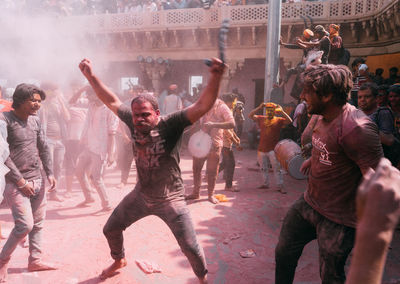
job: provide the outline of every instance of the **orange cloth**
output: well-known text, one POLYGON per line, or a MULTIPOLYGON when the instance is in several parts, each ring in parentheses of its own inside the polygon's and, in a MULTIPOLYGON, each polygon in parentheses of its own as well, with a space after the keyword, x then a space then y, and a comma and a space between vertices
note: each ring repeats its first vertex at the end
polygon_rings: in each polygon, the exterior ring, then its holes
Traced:
POLYGON ((0 99, 0 112, 7 112, 12 110, 12 102, 7 101, 2 99, 0 99))
POLYGON ((266 116, 261 116, 257 115, 259 116, 255 116, 260 129, 260 140, 258 148, 258 151, 266 153, 267 152, 274 150, 275 146, 279 142, 280 130, 284 126, 285 118, 279 117, 275 117, 271 120, 267 120, 266 116))

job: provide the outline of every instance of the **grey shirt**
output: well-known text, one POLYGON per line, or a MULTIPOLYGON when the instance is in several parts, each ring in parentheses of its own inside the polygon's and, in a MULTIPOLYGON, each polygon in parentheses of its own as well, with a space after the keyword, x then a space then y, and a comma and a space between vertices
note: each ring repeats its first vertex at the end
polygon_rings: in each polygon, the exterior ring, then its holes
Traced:
POLYGON ((29 180, 41 179, 41 169, 39 159, 42 163, 47 176, 53 175, 52 168, 52 162, 45 135, 38 116, 29 116, 27 121, 22 121, 12 112, 4 112, 0 117, 0 119, 6 122, 8 135, 7 139, 8 145, 9 143, 10 154, 5 163, 10 170, 6 177, 7 182, 11 182, 15 183, 22 178, 29 180))

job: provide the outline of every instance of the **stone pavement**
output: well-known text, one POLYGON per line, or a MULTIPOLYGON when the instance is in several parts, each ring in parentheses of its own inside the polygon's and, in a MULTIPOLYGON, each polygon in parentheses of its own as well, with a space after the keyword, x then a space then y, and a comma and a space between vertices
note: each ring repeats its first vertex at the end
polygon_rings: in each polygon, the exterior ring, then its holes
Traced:
MULTIPOLYGON (((83 196, 77 184, 75 184, 73 196, 62 203, 49 201, 44 232, 43 259, 58 264, 59 270, 42 272, 27 273, 28 248, 17 247, 9 264, 9 283, 82 284, 100 283, 181 284, 198 283, 187 260, 180 250, 172 234, 162 221, 152 216, 142 219, 127 229, 124 234, 128 265, 118 274, 102 282, 97 277, 112 261, 106 241, 102 233, 102 228, 111 212, 102 213, 98 194, 93 194, 97 201, 89 208, 75 208, 77 204, 83 200, 83 196), (159 264, 163 273, 145 274, 136 265, 135 260, 146 260, 159 264)), ((288 194, 284 195, 276 191, 273 183, 269 190, 256 189, 261 182, 261 175, 256 170, 256 150, 245 150, 235 153, 237 162, 235 179, 240 192, 225 192, 222 177, 217 180, 216 193, 225 194, 230 201, 214 205, 207 201, 206 183, 202 188, 200 201, 188 202, 199 240, 204 249, 209 269, 209 283, 236 283, 274 283, 274 251, 283 217, 288 208, 302 193, 306 187, 306 180, 295 180, 288 175, 284 175, 284 181, 288 194), (249 249, 254 250, 255 256, 251 258, 243 258, 238 254, 249 249)), ((305 248, 297 269, 295 283, 319 283, 318 250, 315 240, 305 248)), ((400 235, 397 231, 388 256, 385 274, 384 283, 400 283, 400 235)), ((110 169, 105 173, 105 180, 113 207, 132 189, 135 178, 135 172, 132 168, 128 186, 123 189, 116 189, 120 176, 118 170, 110 169)), ((187 192, 192 191, 191 157, 183 152, 181 163, 183 177, 187 192)), ((9 209, 3 206, 0 210, 0 219, 6 235, 13 225, 9 209)), ((5 242, 1 240, 0 247, 5 242)))

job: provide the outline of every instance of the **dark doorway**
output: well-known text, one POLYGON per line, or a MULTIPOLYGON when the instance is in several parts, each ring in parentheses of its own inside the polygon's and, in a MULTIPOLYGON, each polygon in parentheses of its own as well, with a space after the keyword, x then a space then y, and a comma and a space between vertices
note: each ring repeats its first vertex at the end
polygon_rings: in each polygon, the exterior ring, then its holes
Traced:
MULTIPOLYGON (((253 109, 260 105, 263 101, 264 103, 264 79, 253 79, 253 81, 255 84, 255 89, 254 106, 251 108, 253 109)), ((256 114, 260 114, 261 116, 263 109, 256 114)))

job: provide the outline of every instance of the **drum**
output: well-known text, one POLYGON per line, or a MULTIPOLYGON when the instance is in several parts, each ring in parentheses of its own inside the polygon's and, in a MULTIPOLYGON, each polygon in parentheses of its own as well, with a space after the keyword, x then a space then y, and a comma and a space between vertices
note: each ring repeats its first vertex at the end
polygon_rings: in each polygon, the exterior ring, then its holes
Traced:
POLYGON ((189 140, 188 144, 188 148, 192 156, 198 158, 203 158, 207 156, 210 150, 212 145, 212 141, 210 135, 209 135, 201 130, 192 135, 189 140))
POLYGON ((294 178, 299 180, 307 178, 300 171, 301 164, 305 161, 301 154, 301 150, 300 146, 293 141, 289 139, 284 139, 278 143, 275 147, 274 151, 277 159, 280 163, 283 168, 288 171, 289 174, 294 178))

